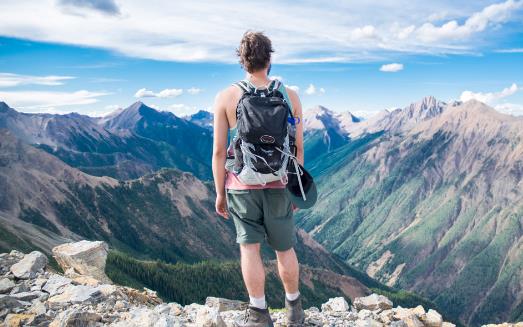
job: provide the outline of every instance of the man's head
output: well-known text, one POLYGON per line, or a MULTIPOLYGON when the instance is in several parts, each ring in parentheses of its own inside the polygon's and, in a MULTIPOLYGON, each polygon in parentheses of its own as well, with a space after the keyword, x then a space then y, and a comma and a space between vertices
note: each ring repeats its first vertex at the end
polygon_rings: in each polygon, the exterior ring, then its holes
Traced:
POLYGON ((271 54, 273 51, 270 39, 261 32, 247 31, 244 35, 237 50, 237 54, 239 58, 239 61, 242 66, 247 72, 252 73, 260 70, 265 69, 269 66, 271 58, 271 54))

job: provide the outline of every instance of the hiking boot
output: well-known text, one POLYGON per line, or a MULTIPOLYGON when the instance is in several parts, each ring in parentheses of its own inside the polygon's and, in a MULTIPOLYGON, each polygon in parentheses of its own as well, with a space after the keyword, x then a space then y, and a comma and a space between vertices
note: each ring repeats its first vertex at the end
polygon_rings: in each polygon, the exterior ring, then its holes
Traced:
POLYGON ((246 310, 245 316, 234 322, 234 327, 273 327, 273 323, 268 309, 262 309, 255 307, 249 306, 246 310))
POLYGON ((300 327, 304 326, 305 315, 302 307, 301 296, 300 294, 295 300, 289 301, 286 297, 285 302, 287 321, 287 327, 300 327))

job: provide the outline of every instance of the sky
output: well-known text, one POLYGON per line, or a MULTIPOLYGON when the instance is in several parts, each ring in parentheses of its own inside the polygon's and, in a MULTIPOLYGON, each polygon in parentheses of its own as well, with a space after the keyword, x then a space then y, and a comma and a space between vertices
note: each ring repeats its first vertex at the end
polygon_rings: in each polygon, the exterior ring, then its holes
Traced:
POLYGON ((340 112, 348 110, 359 116, 368 117, 384 109, 403 107, 430 94, 443 101, 478 99, 505 113, 523 116, 523 0, 429 1, 386 0, 348 1, 233 1, 211 0, 194 1, 82 0, 1 0, 0 5, 0 100, 22 112, 77 113, 100 116, 139 100, 159 110, 168 110, 182 117, 202 109, 211 111, 214 98, 219 91, 245 76, 234 53, 245 30, 263 31, 273 41, 272 75, 297 91, 305 109, 318 105, 340 112))

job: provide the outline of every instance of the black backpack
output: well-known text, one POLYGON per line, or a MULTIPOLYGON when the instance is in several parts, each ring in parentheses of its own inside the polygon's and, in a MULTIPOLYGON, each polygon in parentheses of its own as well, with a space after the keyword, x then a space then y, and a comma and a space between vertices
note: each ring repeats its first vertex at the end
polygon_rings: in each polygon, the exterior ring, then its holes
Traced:
POLYGON ((279 180, 285 183, 287 182, 287 168, 290 158, 295 158, 295 135, 294 118, 289 104, 280 90, 283 85, 277 80, 273 80, 266 89, 257 89, 249 82, 244 80, 233 84, 242 89, 243 94, 236 107, 237 129, 237 136, 233 139, 234 155, 234 165, 233 169, 242 183, 250 185, 257 184, 264 184, 268 182, 279 180))

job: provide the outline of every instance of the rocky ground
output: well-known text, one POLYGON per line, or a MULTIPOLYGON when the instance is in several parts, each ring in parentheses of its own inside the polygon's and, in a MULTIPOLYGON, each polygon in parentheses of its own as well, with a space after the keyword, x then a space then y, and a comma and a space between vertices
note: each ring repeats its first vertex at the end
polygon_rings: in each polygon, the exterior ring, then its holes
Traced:
MULTIPOLYGON (((26 254, 16 251, 0 254, 0 326, 48 326, 55 327, 78 326, 116 326, 120 327, 147 326, 156 327, 179 326, 191 326, 217 327, 234 326, 233 321, 244 315, 246 303, 228 299, 209 297, 204 305, 195 303, 185 306, 175 303, 164 303, 153 291, 145 289, 141 291, 126 287, 113 285, 104 272, 107 247, 103 242, 93 242, 84 241, 59 246, 52 250, 54 256, 65 272, 62 276, 48 268, 48 257, 37 251, 26 254)), ((381 326, 408 327, 450 327, 455 325, 444 321, 439 313, 431 309, 427 311, 421 306, 414 308, 393 307, 393 302, 381 295, 373 294, 366 297, 357 298, 351 307, 343 297, 330 299, 319 308, 313 307, 307 309, 305 326, 354 326, 377 327, 381 326)), ((285 311, 275 310, 272 314, 275 326, 285 326, 285 311)), ((517 324, 504 324, 503 327, 517 326, 523 327, 523 323, 517 324)))

